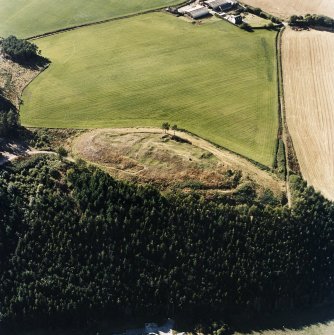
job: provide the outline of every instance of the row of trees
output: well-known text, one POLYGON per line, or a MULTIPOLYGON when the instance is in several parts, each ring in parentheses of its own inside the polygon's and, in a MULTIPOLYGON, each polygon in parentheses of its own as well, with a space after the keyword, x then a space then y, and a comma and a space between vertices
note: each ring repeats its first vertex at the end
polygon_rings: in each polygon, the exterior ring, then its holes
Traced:
POLYGON ((165 133, 169 131, 171 128, 174 132, 174 136, 175 135, 175 131, 179 129, 178 128, 176 124, 175 123, 172 127, 169 122, 163 122, 161 127, 165 132, 165 133))
POLYGON ((215 311, 226 314, 237 309, 245 311, 265 311, 321 302, 334 295, 334 206, 298 179, 293 179, 295 204, 292 211, 279 205, 246 204, 240 201, 233 204, 223 201, 208 201, 196 195, 176 195, 162 196, 153 188, 139 187, 116 181, 106 174, 96 169, 59 161, 54 158, 34 157, 0 173, 0 325, 41 326, 54 324, 65 326, 76 321, 82 327, 90 321, 105 317, 117 319, 121 315, 149 315, 151 320, 157 315, 174 316, 180 313, 192 314, 200 310, 203 317, 215 311))
POLYGON ((323 15, 319 15, 313 14, 314 15, 308 14, 304 16, 299 16, 295 15, 291 16, 289 20, 289 25, 294 26, 308 27, 309 26, 319 26, 334 29, 334 19, 331 18, 323 15))

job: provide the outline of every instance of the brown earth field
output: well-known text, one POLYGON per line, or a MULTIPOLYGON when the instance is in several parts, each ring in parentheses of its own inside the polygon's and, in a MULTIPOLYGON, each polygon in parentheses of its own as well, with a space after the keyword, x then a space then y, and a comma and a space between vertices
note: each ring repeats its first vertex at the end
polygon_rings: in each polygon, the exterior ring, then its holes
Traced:
POLYGON ((253 185, 260 196, 265 189, 270 189, 278 197, 282 196, 284 189, 284 183, 275 176, 261 170, 247 160, 224 150, 218 148, 204 140, 184 132, 176 131, 175 136, 173 130, 166 134, 158 128, 121 128, 119 129, 98 129, 84 133, 73 140, 72 147, 72 155, 97 165, 103 168, 116 178, 144 184, 151 184, 162 190, 176 189, 185 191, 196 190, 208 194, 212 192, 216 193, 231 194, 239 189, 242 185, 249 184, 253 185))
POLYGON ((290 131, 303 176, 307 182, 329 199, 334 201, 334 80, 334 33, 313 30, 309 31, 295 31, 287 28, 283 35, 282 48, 282 58, 286 116, 288 127, 290 131))
POLYGON ((245 3, 254 7, 258 7, 266 12, 279 17, 286 19, 292 15, 318 14, 327 15, 325 16, 334 17, 334 5, 333 0, 312 0, 314 1, 306 0, 246 0, 245 3))

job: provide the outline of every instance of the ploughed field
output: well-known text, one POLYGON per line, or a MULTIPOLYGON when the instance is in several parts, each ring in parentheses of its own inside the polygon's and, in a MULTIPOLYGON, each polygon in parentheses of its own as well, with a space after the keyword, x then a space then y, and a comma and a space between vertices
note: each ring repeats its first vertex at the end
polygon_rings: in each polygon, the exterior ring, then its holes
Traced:
POLYGON ((154 13, 81 29, 44 38, 36 41, 45 56, 51 59, 52 65, 25 90, 21 112, 23 125, 35 127, 82 128, 160 126, 163 121, 168 121, 211 141, 268 166, 272 164, 278 125, 277 106, 277 86, 275 44, 275 33, 265 30, 249 33, 214 17, 195 25, 168 14, 154 13))
POLYGON ((35 0, 31 1, 23 0, 0 0, 0 36, 15 35, 19 37, 27 37, 71 26, 79 25, 84 23, 111 18, 158 8, 175 4, 182 2, 181 0, 129 0, 127 1, 115 0, 35 0))
POLYGON ((334 34, 315 30, 299 32, 287 29, 283 36, 282 56, 284 77, 284 87, 288 128, 291 134, 303 176, 308 182, 330 199, 334 201, 334 94, 334 34))
POLYGON ((267 12, 273 15, 283 18, 287 18, 293 15, 318 14, 320 14, 332 17, 334 17, 334 5, 333 0, 316 0, 312 1, 306 0, 247 0, 246 3, 251 6, 258 7, 267 12))

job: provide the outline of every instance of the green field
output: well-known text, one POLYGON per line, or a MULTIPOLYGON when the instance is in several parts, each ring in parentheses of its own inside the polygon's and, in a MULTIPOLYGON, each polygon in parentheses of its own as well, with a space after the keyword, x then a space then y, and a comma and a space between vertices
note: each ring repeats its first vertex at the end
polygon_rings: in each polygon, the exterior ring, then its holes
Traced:
POLYGON ((222 20, 213 18, 201 25, 195 25, 167 14, 154 13, 96 26, 89 27, 45 38, 37 41, 45 56, 52 60, 52 65, 27 88, 23 97, 24 103, 21 109, 21 118, 24 125, 36 127, 68 127, 81 128, 133 126, 160 126, 163 121, 168 121, 268 166, 272 164, 278 124, 277 105, 277 87, 275 49, 275 33, 264 30, 248 33, 222 20))
POLYGON ((0 0, 0 36, 5 37, 12 34, 21 37, 27 37, 63 28, 80 24, 124 15, 143 11, 182 2, 182 0, 85 0, 0 0))

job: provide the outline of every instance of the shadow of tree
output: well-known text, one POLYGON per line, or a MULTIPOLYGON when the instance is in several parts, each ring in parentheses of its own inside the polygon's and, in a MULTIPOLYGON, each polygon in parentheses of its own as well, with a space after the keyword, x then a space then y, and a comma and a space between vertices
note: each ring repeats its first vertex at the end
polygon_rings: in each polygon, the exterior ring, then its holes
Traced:
POLYGON ((334 304, 331 304, 318 307, 295 310, 289 310, 271 314, 264 314, 254 315, 250 318, 241 319, 236 317, 231 318, 231 324, 235 330, 241 333, 251 334, 253 332, 260 332, 278 330, 300 330, 307 327, 321 323, 324 324, 334 320, 334 304))

